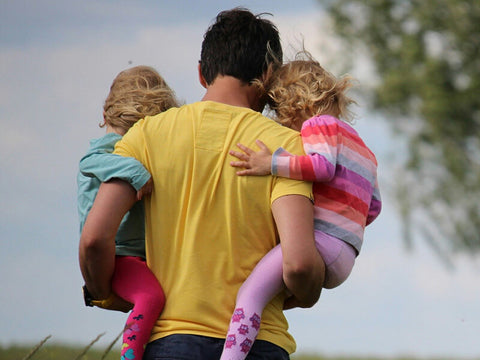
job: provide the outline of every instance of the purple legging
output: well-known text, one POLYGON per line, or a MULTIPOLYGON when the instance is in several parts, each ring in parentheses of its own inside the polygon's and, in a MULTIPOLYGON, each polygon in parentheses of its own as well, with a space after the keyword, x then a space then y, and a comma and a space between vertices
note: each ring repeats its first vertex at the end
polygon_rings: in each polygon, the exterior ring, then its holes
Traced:
POLYGON ((150 337, 151 331, 163 308, 165 303, 165 295, 159 283, 142 258, 129 256, 116 256, 115 269, 112 281, 112 289, 119 296, 125 300, 133 304, 134 306, 128 317, 123 335, 123 342, 121 352, 122 359, 129 360, 141 360, 143 356, 144 348, 150 337))
MULTIPOLYGON (((222 355, 220 360, 241 360, 245 359, 259 331, 263 309, 274 296, 284 289, 282 267, 282 252, 279 244, 261 259, 239 290, 236 301, 235 309, 231 319, 222 355)), ((319 231, 315 231, 315 244, 325 263, 326 269, 324 288, 334 288, 344 282, 349 275, 355 262, 356 252, 352 246, 338 239, 319 231)))

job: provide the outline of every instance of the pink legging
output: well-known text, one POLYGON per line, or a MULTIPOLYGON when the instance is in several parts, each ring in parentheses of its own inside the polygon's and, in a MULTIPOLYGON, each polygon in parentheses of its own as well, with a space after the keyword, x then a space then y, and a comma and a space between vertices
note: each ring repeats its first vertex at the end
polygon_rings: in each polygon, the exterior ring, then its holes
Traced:
POLYGON ((121 360, 131 360, 135 359, 141 360, 143 356, 144 348, 150 337, 151 331, 163 308, 165 303, 165 295, 159 283, 142 258, 130 256, 116 256, 115 269, 112 281, 112 288, 115 293, 123 299, 133 304, 134 306, 128 317, 123 335, 123 342, 121 352, 121 360))
MULTIPOLYGON (((231 319, 222 355, 220 360, 241 360, 245 359, 259 331, 263 309, 274 296, 284 289, 282 266, 282 252, 279 244, 261 259, 239 290, 236 301, 235 310, 231 319)), ((356 252, 352 246, 338 239, 319 231, 315 231, 315 244, 325 263, 326 269, 324 288, 334 288, 344 282, 349 275, 355 262, 356 252)))

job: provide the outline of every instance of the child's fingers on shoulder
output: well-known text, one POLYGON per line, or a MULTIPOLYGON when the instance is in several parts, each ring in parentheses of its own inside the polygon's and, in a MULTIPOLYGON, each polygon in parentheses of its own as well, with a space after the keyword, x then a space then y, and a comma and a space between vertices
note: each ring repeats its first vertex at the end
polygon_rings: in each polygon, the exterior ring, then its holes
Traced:
POLYGON ((245 154, 246 153, 239 152, 232 150, 230 150, 229 153, 231 155, 235 157, 236 157, 241 160, 246 161, 249 159, 249 155, 245 154))
POLYGON ((234 161, 230 162, 230 165, 234 167, 236 167, 247 168, 248 164, 242 161, 234 161))

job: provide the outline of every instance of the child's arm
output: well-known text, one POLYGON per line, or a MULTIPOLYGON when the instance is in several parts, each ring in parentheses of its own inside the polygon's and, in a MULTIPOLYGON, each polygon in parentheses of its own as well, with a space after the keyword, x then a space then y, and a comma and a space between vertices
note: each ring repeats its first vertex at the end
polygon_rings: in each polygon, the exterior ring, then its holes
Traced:
POLYGON ((97 178, 102 182, 106 182, 114 178, 118 178, 127 182, 134 187, 137 192, 137 199, 140 200, 143 196, 151 193, 153 185, 150 174, 140 162, 131 157, 124 157, 116 154, 101 152, 103 153, 91 153, 82 158, 79 165, 80 171, 84 176, 97 178))
POLYGON ((335 120, 329 117, 319 116, 305 121, 302 125, 301 134, 304 150, 307 155, 299 156, 294 156, 283 149, 279 149, 274 152, 272 159, 272 173, 273 175, 314 182, 326 182, 332 180, 335 174, 339 139, 339 129, 335 120))
POLYGON ((335 162, 331 162, 323 154, 315 152, 310 153, 307 155, 294 155, 279 147, 272 156, 272 168, 271 173, 276 176, 287 177, 292 179, 316 182, 324 182, 329 181, 335 176, 335 162))
POLYGON ((245 169, 237 172, 237 175, 266 175, 271 174, 277 176, 287 177, 292 179, 318 182, 331 180, 335 174, 336 150, 328 146, 323 146, 319 143, 309 147, 309 155, 296 156, 288 152, 282 148, 278 149, 272 154, 266 145, 258 139, 256 142, 261 149, 257 152, 241 144, 236 144, 243 152, 232 151, 228 152, 239 159, 241 161, 232 161, 229 165, 245 169))

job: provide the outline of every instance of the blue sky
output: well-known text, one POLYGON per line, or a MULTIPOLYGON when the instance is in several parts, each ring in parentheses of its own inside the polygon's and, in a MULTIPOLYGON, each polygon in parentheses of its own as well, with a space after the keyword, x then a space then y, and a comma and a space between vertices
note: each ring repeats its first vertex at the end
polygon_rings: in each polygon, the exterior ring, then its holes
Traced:
MULTIPOLYGON (((356 59, 350 73, 360 80, 360 86, 369 86, 369 67, 362 54, 338 47, 332 32, 316 1, 203 1, 52 1, 2 0, 0 4, 0 185, 2 204, 0 211, 0 317, 4 325, 0 330, 0 344, 35 343, 51 333, 52 341, 86 344, 103 331, 102 345, 111 342, 123 326, 126 315, 84 307, 81 292, 82 281, 77 261, 78 235, 75 179, 79 160, 87 148, 89 139, 102 136, 103 132, 97 125, 101 121, 102 105, 114 76, 126 67, 142 64, 154 66, 164 76, 180 98, 188 102, 199 100, 203 93, 195 75, 203 33, 217 13, 221 10, 243 5, 255 12, 270 12, 279 27, 287 54, 304 39, 307 48, 335 74, 343 57, 356 59)), ((406 252, 400 236, 400 223, 387 190, 394 181, 395 155, 401 150, 381 118, 371 116, 364 106, 354 110, 360 115, 356 127, 378 157, 384 209, 378 220, 367 229, 364 247, 350 279, 338 289, 324 292, 319 302, 313 309, 292 310, 287 313, 293 335, 297 339, 298 353, 345 354, 390 356, 399 355, 469 357, 480 356, 478 337, 480 330, 480 293, 478 285, 479 260, 466 257, 456 257, 456 269, 450 272, 419 240, 413 252, 406 252)))

